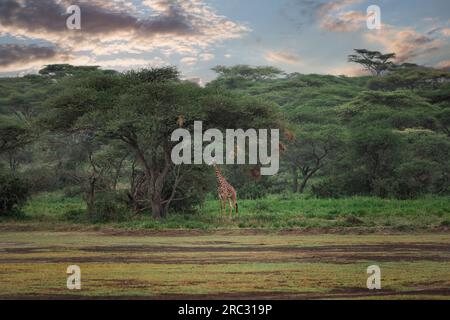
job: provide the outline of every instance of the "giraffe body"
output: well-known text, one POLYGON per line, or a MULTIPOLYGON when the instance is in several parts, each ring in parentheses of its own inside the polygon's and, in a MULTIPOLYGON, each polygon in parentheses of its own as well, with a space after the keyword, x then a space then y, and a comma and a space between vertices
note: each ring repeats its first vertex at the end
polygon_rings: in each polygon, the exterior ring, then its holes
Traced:
POLYGON ((229 206, 230 219, 233 215, 233 208, 235 211, 237 217, 238 213, 237 195, 236 190, 231 186, 223 176, 220 171, 216 164, 214 164, 217 179, 218 187, 218 192, 220 203, 221 209, 221 213, 226 215, 226 211, 227 203, 229 206))

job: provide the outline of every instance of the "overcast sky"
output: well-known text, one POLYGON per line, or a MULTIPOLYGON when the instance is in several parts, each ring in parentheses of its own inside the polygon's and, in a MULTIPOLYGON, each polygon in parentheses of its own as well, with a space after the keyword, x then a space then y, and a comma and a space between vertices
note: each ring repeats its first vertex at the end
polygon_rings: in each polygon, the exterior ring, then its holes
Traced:
POLYGON ((55 63, 68 63, 76 65, 98 65, 104 68, 120 70, 148 66, 177 65, 187 78, 200 78, 203 82, 211 80, 215 75, 210 69, 216 65, 248 64, 253 65, 272 65, 289 72, 358 75, 361 71, 358 66, 347 63, 346 56, 356 47, 397 53, 399 62, 407 61, 437 67, 450 67, 450 0, 383 0, 379 1, 349 0, 114 0, 0 0, 0 76, 12 76, 35 72, 44 65, 55 63), (368 6, 376 4, 381 8, 382 30, 369 30, 366 25, 366 11, 368 6), (67 8, 75 3, 81 10, 81 30, 70 30, 66 28, 67 8))

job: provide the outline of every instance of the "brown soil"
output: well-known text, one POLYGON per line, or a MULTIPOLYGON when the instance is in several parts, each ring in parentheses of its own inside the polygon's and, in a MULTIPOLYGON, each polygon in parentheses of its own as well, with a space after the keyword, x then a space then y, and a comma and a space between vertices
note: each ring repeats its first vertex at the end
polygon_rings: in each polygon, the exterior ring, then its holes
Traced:
MULTIPOLYGON (((72 231, 95 232, 112 236, 156 236, 179 237, 184 237, 208 235, 212 234, 225 236, 228 235, 261 235, 268 234, 291 235, 303 235, 334 234, 405 234, 410 231, 401 232, 393 228, 385 227, 335 227, 327 228, 323 227, 319 228, 300 228, 280 230, 270 229, 255 229, 249 228, 199 230, 195 229, 177 229, 155 230, 125 230, 103 225, 99 230, 98 226, 75 225, 35 226, 31 224, 16 225, 0 224, 0 232, 19 232, 42 231, 67 232, 72 231)), ((436 227, 434 228, 418 229, 413 232, 417 233, 445 233, 450 232, 450 227, 436 227)))
POLYGON ((372 290, 357 288, 338 288, 322 294, 318 293, 302 292, 297 293, 281 292, 251 292, 231 293, 199 294, 190 295, 184 294, 172 294, 156 296, 116 296, 90 297, 71 295, 34 296, 34 295, 11 296, 5 297, 0 296, 0 299, 11 299, 28 300, 32 299, 45 300, 81 300, 85 299, 96 300, 303 300, 326 299, 362 299, 374 297, 382 297, 415 296, 433 296, 450 297, 450 288, 437 288, 421 290, 410 290, 401 292, 388 290, 372 290))
MULTIPOLYGON (((117 263, 194 264, 226 264, 255 263, 296 262, 300 263, 311 262, 316 262, 342 264, 354 263, 358 261, 374 261, 385 262, 408 261, 433 261, 446 262, 450 261, 450 244, 410 243, 389 243, 391 244, 363 245, 335 245, 302 247, 290 246, 266 246, 262 245, 242 246, 191 246, 187 247, 179 246, 150 246, 144 245, 134 246, 97 246, 76 248, 75 250, 91 253, 124 253, 120 255, 96 256, 78 256, 76 260, 80 263, 108 263, 112 262, 117 263), (205 255, 201 257, 181 257, 174 255, 166 255, 172 253, 198 253, 224 253, 224 255, 217 254, 213 256, 205 255), (285 253, 285 255, 278 257, 265 254, 265 253, 285 253), (150 255, 144 256, 133 253, 164 254, 164 256, 150 255), (231 256, 225 253, 239 253, 231 256)), ((2 252, 25 255, 20 258, 0 258, 0 263, 64 263, 73 261, 73 257, 26 257, 27 253, 60 252, 71 251, 71 248, 58 247, 27 247, 3 248, 2 252)))

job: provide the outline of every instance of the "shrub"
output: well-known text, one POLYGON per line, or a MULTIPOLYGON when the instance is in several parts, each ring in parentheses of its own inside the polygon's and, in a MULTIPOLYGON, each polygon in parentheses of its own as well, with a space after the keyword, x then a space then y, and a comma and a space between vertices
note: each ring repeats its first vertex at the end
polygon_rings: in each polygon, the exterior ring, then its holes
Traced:
POLYGON ((29 187, 26 181, 16 176, 7 174, 6 175, 0 174, 0 216, 16 216, 21 215, 20 207, 25 203, 29 196, 29 187))
POLYGON ((26 175, 30 190, 31 193, 34 193, 46 191, 55 191, 59 189, 63 186, 64 182, 62 179, 60 174, 51 168, 30 168, 23 173, 26 175))
POLYGON ((238 197, 241 199, 250 199, 254 200, 256 199, 260 199, 267 195, 267 190, 265 187, 261 185, 256 182, 251 182, 240 187, 238 193, 238 197))
POLYGON ((270 208, 268 203, 264 201, 257 201, 254 205, 254 207, 255 211, 260 212, 264 212, 269 211, 270 208))
POLYGON ((345 218, 345 223, 349 226, 361 225, 365 222, 355 216, 351 215, 345 218))
POLYGON ((81 187, 79 186, 68 186, 63 189, 64 192, 64 196, 70 198, 79 196, 83 194, 83 191, 81 187))
POLYGON ((126 203, 120 196, 113 192, 107 192, 103 193, 100 193, 96 195, 94 203, 92 207, 88 209, 87 216, 88 220, 94 223, 113 222, 117 222, 126 220, 131 216, 131 212, 129 208, 126 203))
POLYGON ((86 213, 84 210, 78 209, 72 209, 65 212, 64 213, 64 220, 66 220, 72 222, 79 222, 77 223, 84 221, 86 217, 86 213))
POLYGON ((322 181, 321 181, 313 185, 312 184, 311 190, 313 195, 319 198, 337 198, 343 195, 343 188, 335 183, 330 179, 328 180, 329 179, 322 181))
POLYGON ((440 226, 445 227, 450 227, 450 220, 443 220, 440 225, 440 226))

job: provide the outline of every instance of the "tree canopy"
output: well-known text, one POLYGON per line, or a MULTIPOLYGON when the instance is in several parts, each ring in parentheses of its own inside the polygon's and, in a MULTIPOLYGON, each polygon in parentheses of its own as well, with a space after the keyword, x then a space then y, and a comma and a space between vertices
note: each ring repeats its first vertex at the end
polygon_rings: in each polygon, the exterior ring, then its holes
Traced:
POLYGON ((365 69, 369 71, 373 74, 378 76, 389 69, 394 66, 394 62, 390 61, 396 57, 396 53, 390 53, 384 54, 378 51, 372 51, 365 49, 354 49, 355 52, 356 53, 348 56, 348 61, 362 65, 365 69))

